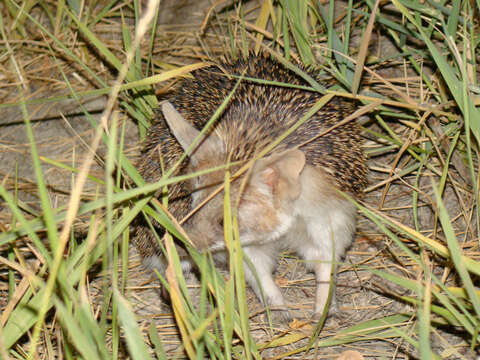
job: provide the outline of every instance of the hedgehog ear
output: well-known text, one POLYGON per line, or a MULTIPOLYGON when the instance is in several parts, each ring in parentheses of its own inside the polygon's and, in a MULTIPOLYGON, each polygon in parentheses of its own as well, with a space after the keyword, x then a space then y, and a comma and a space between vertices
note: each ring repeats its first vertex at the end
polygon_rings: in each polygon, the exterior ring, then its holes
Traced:
POLYGON ((305 156, 303 152, 297 149, 291 149, 286 151, 258 160, 255 165, 252 171, 252 178, 254 183, 259 181, 265 185, 270 191, 274 198, 281 200, 283 199, 294 200, 300 195, 301 190, 300 175, 305 166, 306 162, 305 156))
MULTIPOLYGON (((162 111, 165 119, 173 134, 182 147, 185 152, 188 149, 195 139, 200 135, 200 131, 193 127, 174 107, 170 102, 167 101, 162 104, 162 111)), ((197 143, 196 148, 192 149, 189 155, 192 161, 198 163, 199 161, 207 159, 222 150, 221 139, 213 132, 207 137, 202 139, 197 143)))

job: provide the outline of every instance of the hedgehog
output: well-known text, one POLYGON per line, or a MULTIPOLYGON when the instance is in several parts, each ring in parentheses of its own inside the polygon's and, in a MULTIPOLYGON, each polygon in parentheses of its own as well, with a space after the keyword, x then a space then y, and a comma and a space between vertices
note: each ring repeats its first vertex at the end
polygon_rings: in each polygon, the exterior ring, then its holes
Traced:
MULTIPOLYGON (((239 232, 242 249, 250 264, 244 266, 245 279, 260 300, 283 318, 290 318, 288 307, 273 277, 277 256, 285 249, 293 251, 305 260, 307 267, 315 273, 316 285, 314 316, 322 314, 328 298, 332 264, 338 262, 352 242, 355 226, 356 208, 341 193, 360 198, 366 185, 367 169, 358 123, 352 121, 338 124, 355 110, 355 103, 335 96, 315 114, 264 156, 257 159, 264 149, 301 119, 322 96, 318 92, 306 90, 307 82, 301 77, 266 54, 263 54, 194 71, 192 79, 184 80, 176 91, 163 104, 157 120, 150 128, 143 147, 141 159, 137 165, 141 174, 147 182, 158 181, 166 171, 177 162, 237 83, 239 76, 243 76, 222 114, 196 147, 177 169, 175 174, 186 174, 232 163, 252 162, 252 168, 230 186, 231 198, 236 200, 239 232), (300 87, 278 86, 272 82, 304 86, 300 87), (261 83, 250 79, 268 80, 261 83)), ((221 264, 227 261, 224 242, 224 209, 223 192, 218 192, 184 223, 184 228, 196 248, 201 251, 210 251, 221 264)), ((177 219, 181 219, 206 199, 224 180, 224 170, 219 170, 169 187, 169 210, 177 219)), ((157 240, 145 226, 140 226, 135 241, 146 266, 164 272, 164 259, 157 240)), ((165 230, 155 223, 161 234, 165 230)))

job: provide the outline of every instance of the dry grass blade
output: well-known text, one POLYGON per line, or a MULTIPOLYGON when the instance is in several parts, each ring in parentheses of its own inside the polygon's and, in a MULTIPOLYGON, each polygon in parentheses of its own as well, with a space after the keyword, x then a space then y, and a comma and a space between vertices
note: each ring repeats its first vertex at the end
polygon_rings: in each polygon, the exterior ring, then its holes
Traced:
MULTIPOLYGON (((255 26, 256 27, 260 29, 265 30, 267 23, 269 19, 270 15, 273 11, 271 0, 265 0, 262 4, 259 16, 258 16, 256 21, 255 26)), ((256 39, 256 43, 254 51, 257 55, 261 47, 263 38, 263 34, 262 33, 258 33, 256 39)))
POLYGON ((362 77, 363 70, 367 55, 371 37, 375 21, 376 14, 381 0, 377 0, 372 10, 368 24, 362 36, 359 50, 356 62, 355 69, 352 86, 352 94, 357 95, 362 77))

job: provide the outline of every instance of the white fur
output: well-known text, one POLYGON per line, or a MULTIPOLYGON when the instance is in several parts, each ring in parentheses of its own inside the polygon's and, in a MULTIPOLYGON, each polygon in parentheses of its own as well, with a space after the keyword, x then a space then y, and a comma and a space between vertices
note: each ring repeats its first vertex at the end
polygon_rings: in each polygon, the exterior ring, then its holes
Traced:
MULTIPOLYGON (((351 243, 353 234, 355 227, 355 207, 347 200, 343 198, 338 194, 333 186, 329 184, 319 171, 307 165, 301 177, 302 187, 302 191, 299 197, 294 204, 294 210, 297 216, 303 220, 309 237, 305 241, 299 241, 295 250, 305 257, 310 257, 309 252, 314 249, 318 251, 317 259, 330 259, 333 252, 332 244, 335 244, 335 257, 337 261, 344 253, 346 249, 351 243)), ((291 240, 292 246, 297 241, 291 240)))
MULTIPOLYGON (((279 221, 279 225, 271 232, 267 234, 252 231, 242 234, 241 239, 242 247, 263 245, 268 244, 277 243, 276 247, 285 247, 285 245, 280 245, 284 243, 284 242, 281 238, 288 232, 295 220, 295 218, 292 214, 288 215, 282 212, 277 213, 277 217, 279 221)), ((220 241, 223 242, 223 239, 220 241)))
MULTIPOLYGON (((304 169, 300 178, 302 190, 299 197, 289 206, 290 214, 278 209, 277 215, 280 220, 278 227, 261 241, 257 241, 260 234, 242 234, 242 247, 254 266, 265 295, 266 300, 269 305, 284 306, 284 300, 278 287, 274 282, 272 274, 278 253, 284 247, 295 251, 306 261, 309 268, 315 271, 317 284, 315 306, 315 313, 321 313, 327 301, 332 263, 338 261, 352 241, 353 233, 355 229, 355 207, 340 195, 319 170, 307 165, 304 169), (334 253, 336 258, 331 258, 334 253)), ((250 269, 246 266, 246 280, 260 298, 261 292, 254 276, 250 269)))
MULTIPOLYGON (((301 191, 297 198, 290 200, 282 198, 258 178, 253 178, 249 185, 247 200, 241 202, 238 212, 241 229, 240 240, 245 254, 250 260, 254 268, 245 265, 245 278, 258 297, 265 300, 267 305, 284 307, 285 303, 280 290, 276 284, 272 274, 276 264, 278 255, 282 249, 290 249, 295 251, 305 260, 308 267, 315 272, 316 284, 315 314, 323 312, 328 296, 332 263, 338 261, 352 241, 352 236, 355 229, 355 207, 340 195, 322 171, 306 164, 299 177, 301 191), (273 228, 264 226, 266 218, 272 220, 273 228)), ((204 237, 213 235, 214 217, 218 212, 205 209, 203 213, 198 214, 197 221, 191 230, 191 235, 204 237)), ((225 264, 226 258, 223 234, 218 233, 208 242, 210 251, 214 254, 217 261, 225 264)), ((194 199, 194 204, 198 201, 199 197, 194 199)))
MULTIPOLYGON (((307 261, 307 265, 315 271, 316 279, 316 290, 315 313, 320 314, 323 310, 328 297, 332 263, 337 261, 344 255, 345 251, 351 243, 355 227, 355 207, 347 200, 341 197, 332 186, 323 177, 317 170, 307 166, 302 175, 302 192, 295 204, 295 210, 304 223, 306 230, 304 241, 296 241, 292 239, 290 243, 296 246, 295 250, 307 261)), ((292 233, 291 236, 298 236, 299 234, 292 233)), ((332 264, 334 269, 336 264, 332 264)))

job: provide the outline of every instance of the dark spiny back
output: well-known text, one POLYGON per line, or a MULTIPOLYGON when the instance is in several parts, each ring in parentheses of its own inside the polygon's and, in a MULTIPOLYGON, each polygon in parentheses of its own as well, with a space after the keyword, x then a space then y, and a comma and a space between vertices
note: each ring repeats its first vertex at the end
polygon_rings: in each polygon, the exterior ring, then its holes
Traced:
MULTIPOLYGON (((244 160, 252 157, 298 121, 321 97, 319 93, 279 86, 264 85, 243 80, 233 96, 227 108, 215 125, 216 131, 223 139, 232 160, 244 160)), ((358 125, 352 121, 333 130, 299 148, 305 152, 307 164, 321 167, 330 175, 333 182, 342 190, 360 196, 366 184, 366 172, 365 158, 362 150, 358 125)), ((169 100, 184 117, 199 129, 203 127, 234 87, 237 79, 227 77, 216 65, 193 72, 194 79, 186 80, 169 100)), ((160 119, 150 129, 139 166, 142 174, 148 181, 158 180, 162 174, 160 165, 158 147, 163 157, 164 165, 167 169, 175 163, 183 152, 180 146, 171 134, 161 114, 160 119)), ((306 142, 321 132, 336 124, 354 111, 354 103, 340 98, 334 98, 280 145, 277 150, 288 148, 306 142)), ((222 64, 222 68, 229 74, 239 75, 243 74, 248 77, 299 85, 308 85, 303 79, 266 55, 260 55, 228 64, 222 64)), ((173 215, 184 215, 190 203, 187 198, 172 207, 173 215)), ((185 191, 183 185, 172 187, 170 194, 171 198, 181 197, 185 191)))

